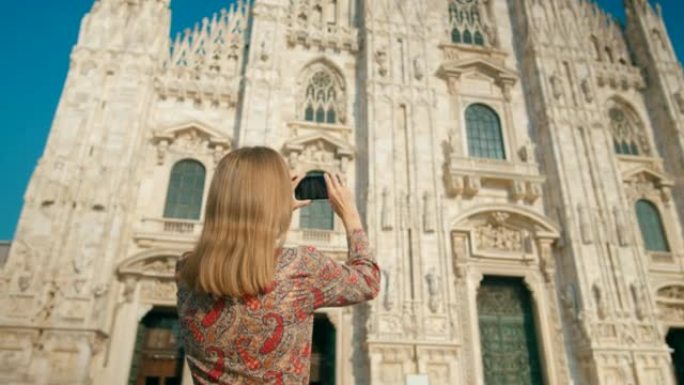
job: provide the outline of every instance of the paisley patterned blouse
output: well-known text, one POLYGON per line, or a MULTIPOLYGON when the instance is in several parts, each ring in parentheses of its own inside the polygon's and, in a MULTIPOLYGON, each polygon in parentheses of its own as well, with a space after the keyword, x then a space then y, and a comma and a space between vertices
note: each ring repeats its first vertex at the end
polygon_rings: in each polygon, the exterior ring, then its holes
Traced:
MULTIPOLYGON (((224 297, 218 298, 193 292, 177 278, 177 305, 181 334, 189 367, 195 384, 221 384, 230 385, 271 384, 275 385, 308 384, 314 310, 323 307, 351 305, 372 299, 378 294, 380 285, 380 272, 363 230, 356 230, 348 237, 349 255, 346 264, 339 263, 312 247, 285 248, 280 251, 274 283, 270 291, 260 296, 237 298, 224 297)), ((176 278, 183 266, 184 258, 176 264, 176 278)))

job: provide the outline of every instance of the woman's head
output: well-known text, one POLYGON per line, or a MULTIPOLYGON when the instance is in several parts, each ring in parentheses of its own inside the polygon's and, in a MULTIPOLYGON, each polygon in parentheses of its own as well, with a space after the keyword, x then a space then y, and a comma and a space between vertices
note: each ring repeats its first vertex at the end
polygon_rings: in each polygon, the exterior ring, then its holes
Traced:
POLYGON ((282 245, 291 220, 293 204, 292 189, 287 165, 279 153, 267 147, 246 147, 231 152, 219 162, 209 190, 202 233, 193 253, 189 257, 181 274, 182 279, 192 288, 205 293, 230 296, 253 295, 264 292, 273 279, 276 263, 276 248, 282 245))

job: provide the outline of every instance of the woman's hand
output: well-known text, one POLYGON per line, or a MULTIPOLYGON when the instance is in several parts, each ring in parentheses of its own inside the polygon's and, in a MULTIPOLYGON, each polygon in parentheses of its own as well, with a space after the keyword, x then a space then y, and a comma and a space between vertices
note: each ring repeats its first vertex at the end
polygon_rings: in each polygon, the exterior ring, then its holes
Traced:
POLYGON ((350 233, 354 230, 363 228, 353 195, 347 186, 343 184, 342 179, 338 174, 332 175, 326 172, 324 176, 326 183, 329 201, 334 211, 342 220, 348 233, 350 233))
POLYGON ((295 175, 291 177, 293 194, 293 211, 306 206, 310 204, 312 200, 297 200, 294 196, 294 191, 298 185, 304 177, 304 176, 299 175, 295 175))

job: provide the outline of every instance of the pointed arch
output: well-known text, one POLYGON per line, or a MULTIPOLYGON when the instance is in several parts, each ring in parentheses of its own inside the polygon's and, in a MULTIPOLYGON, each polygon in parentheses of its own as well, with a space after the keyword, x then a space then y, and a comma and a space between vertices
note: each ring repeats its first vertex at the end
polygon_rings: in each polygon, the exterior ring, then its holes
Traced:
POLYGON ((346 120, 346 84, 340 68, 326 58, 320 58, 306 65, 300 75, 298 83, 298 116, 305 121, 329 124, 344 124, 346 120))
POLYGON ((451 34, 451 43, 457 43, 468 44, 480 46, 484 46, 487 42, 485 31, 491 30, 489 27, 484 4, 478 0, 450 0, 448 5, 449 19, 449 30, 451 34))
POLYGON ((614 153, 621 155, 642 156, 651 156, 651 146, 642 120, 640 116, 630 104, 617 96, 610 99, 606 106, 606 112, 613 140, 614 153))

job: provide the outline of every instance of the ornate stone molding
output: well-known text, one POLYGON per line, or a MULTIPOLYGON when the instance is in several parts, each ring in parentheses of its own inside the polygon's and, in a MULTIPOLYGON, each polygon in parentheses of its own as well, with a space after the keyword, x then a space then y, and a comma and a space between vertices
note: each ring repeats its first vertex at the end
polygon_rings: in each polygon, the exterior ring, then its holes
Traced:
POLYGON ((157 163, 160 165, 164 164, 167 153, 172 152, 183 155, 189 155, 196 156, 202 154, 211 156, 216 163, 232 148, 232 139, 225 135, 199 122, 190 122, 185 124, 160 130, 154 130, 152 138, 152 143, 157 147, 157 163))
POLYGON ((641 165, 623 172, 623 181, 626 186, 626 191, 630 200, 635 201, 642 198, 650 199, 657 202, 661 201, 665 203, 670 202, 672 197, 671 192, 674 182, 668 178, 665 174, 655 170, 651 167, 641 165))
POLYGON ((291 168, 302 172, 317 169, 333 171, 340 171, 345 174, 348 170, 349 165, 355 154, 355 149, 347 142, 326 133, 313 133, 308 135, 297 137, 288 141, 284 145, 283 152, 291 168))
POLYGON ((659 317, 668 324, 675 325, 684 325, 684 285, 676 284, 671 284, 662 287, 656 291, 656 300, 659 311, 659 317))
POLYGON ((559 237, 559 232, 556 227, 543 217, 523 211, 513 210, 509 207, 502 205, 489 208, 485 206, 463 215, 452 225, 452 245, 455 274, 460 277, 467 262, 470 258, 481 259, 498 259, 510 261, 531 262, 539 263, 547 274, 551 274, 556 268, 550 250, 550 244, 559 237), (470 239, 470 248, 466 248, 466 239, 470 239))
POLYGON ((448 80, 449 87, 451 93, 459 93, 460 80, 464 74, 471 73, 476 73, 489 79, 501 89, 503 97, 507 101, 511 101, 511 91, 513 86, 517 83, 519 76, 516 72, 505 67, 502 55, 492 55, 489 57, 475 57, 461 58, 460 50, 456 50, 450 46, 442 46, 445 57, 445 61, 440 67, 438 71, 438 75, 448 80))
POLYGON ((508 161, 473 158, 464 158, 449 154, 445 171, 445 182, 448 194, 452 197, 461 195, 469 198, 478 194, 482 188, 486 188, 488 184, 495 186, 506 186, 509 196, 515 201, 533 203, 542 195, 542 186, 545 181, 545 177, 540 175, 538 167, 535 163, 525 163, 508 161))
POLYGON ((354 54, 359 51, 358 30, 343 24, 343 19, 339 17, 333 18, 328 12, 337 13, 337 10, 329 10, 329 6, 336 7, 336 2, 326 2, 319 0, 291 0, 290 5, 286 36, 289 46, 301 45, 308 48, 313 47, 322 49, 344 50, 354 54))

